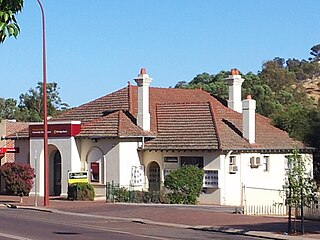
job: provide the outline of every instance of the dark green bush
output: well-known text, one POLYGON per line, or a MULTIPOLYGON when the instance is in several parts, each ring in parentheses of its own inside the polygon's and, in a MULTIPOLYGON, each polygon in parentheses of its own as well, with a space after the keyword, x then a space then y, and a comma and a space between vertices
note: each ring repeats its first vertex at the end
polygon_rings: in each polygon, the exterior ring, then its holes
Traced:
POLYGON ((164 185, 168 192, 166 196, 170 203, 177 204, 196 204, 198 198, 201 192, 203 181, 204 171, 196 166, 191 166, 187 165, 172 172, 165 177, 164 185))
POLYGON ((114 189, 114 193, 113 191, 114 197, 114 201, 117 202, 128 202, 129 200, 129 193, 128 189, 127 189, 123 187, 119 188, 121 187, 117 187, 115 188, 114 189))
POLYGON ((73 200, 88 201, 88 200, 93 201, 95 196, 95 192, 94 189, 91 184, 87 183, 73 183, 75 184, 70 184, 68 187, 68 198, 69 200, 73 200))

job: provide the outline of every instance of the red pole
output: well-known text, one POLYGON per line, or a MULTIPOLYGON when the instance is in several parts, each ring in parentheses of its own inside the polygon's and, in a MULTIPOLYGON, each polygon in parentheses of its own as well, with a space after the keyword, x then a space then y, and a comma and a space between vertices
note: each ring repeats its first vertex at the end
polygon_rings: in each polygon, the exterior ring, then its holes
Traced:
POLYGON ((42 16, 42 36, 43 44, 42 42, 43 48, 43 84, 42 88, 43 94, 43 109, 44 131, 44 206, 48 206, 49 204, 49 194, 48 173, 48 135, 47 114, 47 93, 46 88, 47 90, 46 71, 46 48, 45 27, 45 15, 42 3, 38 0, 37 1, 40 7, 42 16))

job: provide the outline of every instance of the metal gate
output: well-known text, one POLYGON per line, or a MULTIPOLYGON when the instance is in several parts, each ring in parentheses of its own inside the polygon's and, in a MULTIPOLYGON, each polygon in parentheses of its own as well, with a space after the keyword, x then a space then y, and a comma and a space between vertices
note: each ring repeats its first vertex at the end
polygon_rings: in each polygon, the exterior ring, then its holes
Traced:
POLYGON ((253 187, 243 186, 242 189, 242 197, 244 214, 251 215, 287 215, 285 203, 285 199, 283 195, 283 191, 284 190, 253 187))

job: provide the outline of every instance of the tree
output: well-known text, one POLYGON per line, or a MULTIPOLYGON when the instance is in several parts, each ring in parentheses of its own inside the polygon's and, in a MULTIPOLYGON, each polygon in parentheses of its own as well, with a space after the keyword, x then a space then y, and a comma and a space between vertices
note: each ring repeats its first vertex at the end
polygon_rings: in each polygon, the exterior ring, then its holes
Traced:
POLYGON ((310 50, 310 54, 313 56, 308 59, 311 61, 319 61, 320 57, 320 44, 316 44, 318 45, 314 45, 310 50))
MULTIPOLYGON (((285 185, 283 187, 286 194, 286 205, 289 206, 289 217, 291 217, 291 207, 299 207, 301 211, 301 232, 304 233, 303 210, 303 206, 309 206, 311 202, 315 201, 315 197, 317 192, 317 186, 315 182, 312 177, 312 173, 307 170, 307 161, 300 155, 298 150, 294 149, 291 155, 288 156, 288 166, 287 177, 285 181, 285 185)), ((291 231, 291 218, 289 218, 289 234, 291 231)))
POLYGON ((21 11, 23 6, 23 0, 0 0, 0 43, 3 43, 7 37, 11 37, 12 36, 17 37, 20 31, 15 15, 21 11))
POLYGON ((8 99, 0 98, 0 119, 13 119, 15 118, 15 114, 18 109, 16 105, 17 103, 17 101, 15 99, 9 98, 8 99))
MULTIPOLYGON (((38 82, 36 89, 31 88, 27 93, 20 95, 19 110, 16 115, 16 119, 20 121, 42 121, 43 117, 43 107, 42 86, 42 82, 38 82)), ((53 82, 54 83, 47 83, 47 92, 48 116, 54 117, 60 112, 64 110, 68 107, 68 104, 62 102, 58 91, 58 87, 57 83, 53 82)))
POLYGON ((281 90, 288 89, 286 88, 291 88, 294 83, 296 82, 295 78, 295 74, 291 72, 286 68, 285 69, 283 61, 284 62, 285 61, 280 58, 276 58, 263 64, 262 69, 263 70, 259 73, 259 77, 277 94, 281 90))

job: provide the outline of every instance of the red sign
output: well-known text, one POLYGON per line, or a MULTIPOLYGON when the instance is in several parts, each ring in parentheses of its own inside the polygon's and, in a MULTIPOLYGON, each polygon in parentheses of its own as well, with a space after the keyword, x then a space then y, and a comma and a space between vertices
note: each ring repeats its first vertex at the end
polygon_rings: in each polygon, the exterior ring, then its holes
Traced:
POLYGON ((18 153, 19 152, 19 148, 0 148, 0 154, 11 153, 18 153))
MULTIPOLYGON (((48 124, 48 137, 54 138, 61 137, 70 137, 79 134, 81 127, 80 122, 79 124, 69 123, 62 123, 64 124, 58 123, 54 123, 56 124, 48 124)), ((41 124, 37 125, 29 125, 29 137, 43 137, 44 131, 43 125, 41 124)))

